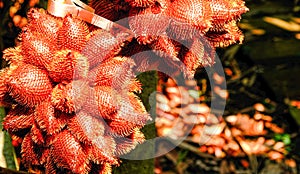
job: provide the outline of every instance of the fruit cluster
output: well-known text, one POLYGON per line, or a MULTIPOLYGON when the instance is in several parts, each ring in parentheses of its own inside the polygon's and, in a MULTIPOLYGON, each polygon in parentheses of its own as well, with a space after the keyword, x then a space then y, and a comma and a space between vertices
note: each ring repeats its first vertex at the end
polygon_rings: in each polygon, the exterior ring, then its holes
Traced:
POLYGON ((91 0, 90 6, 95 9, 96 14, 112 21, 116 21, 128 16, 125 22, 134 34, 134 39, 126 41, 127 45, 118 36, 118 31, 105 31, 86 24, 70 15, 60 18, 53 17, 43 10, 31 9, 28 13, 28 23, 20 35, 20 45, 13 48, 9 48, 4 51, 4 57, 11 65, 1 71, 0 86, 0 104, 11 108, 3 123, 4 127, 12 136, 13 144, 17 146, 21 145, 22 162, 29 168, 38 168, 50 173, 61 172, 84 173, 93 172, 110 173, 110 166, 119 164, 118 156, 127 153, 144 140, 144 136, 139 130, 151 119, 136 94, 141 91, 141 84, 135 79, 134 70, 144 71, 154 67, 159 67, 171 73, 181 70, 189 77, 193 76, 196 69, 202 66, 213 65, 216 47, 223 47, 243 40, 243 35, 236 25, 242 14, 249 10, 241 0, 121 0, 91 0), (142 53, 149 50, 155 50, 150 53, 142 53), (133 55, 140 53, 137 57, 133 55))
POLYGON ((241 15, 249 10, 245 5, 244 0, 231 0, 227 1, 223 0, 99 0, 92 0, 89 5, 95 9, 95 13, 112 21, 116 21, 120 20, 123 23, 127 24, 135 36, 137 43, 131 45, 130 50, 130 56, 142 51, 149 50, 153 50, 161 59, 155 59, 153 55, 143 54, 136 58, 139 63, 145 67, 140 67, 146 69, 154 64, 164 70, 171 74, 178 69, 184 72, 186 76, 193 77, 196 69, 200 67, 209 66, 214 64, 215 50, 216 47, 226 47, 233 44, 242 42, 244 37, 238 26, 237 22, 241 17, 241 15), (168 68, 162 67, 161 66, 165 66, 168 65, 168 68), (181 62, 184 64, 177 64, 181 62))
POLYGON ((116 56, 122 44, 117 42, 113 42, 115 38, 110 33, 100 29, 89 33, 87 25, 80 20, 76 19, 69 15, 62 19, 53 17, 42 10, 32 9, 28 12, 29 22, 20 35, 20 45, 13 48, 9 48, 4 51, 4 57, 11 65, 1 71, 0 86, 0 97, 1 105, 9 107, 9 111, 3 122, 3 127, 11 134, 14 146, 21 146, 21 158, 24 165, 29 168, 44 170, 49 173, 61 172, 83 173, 92 172, 110 172, 110 166, 119 164, 119 156, 129 152, 138 144, 144 142, 144 135, 139 131, 151 118, 136 94, 141 91, 141 85, 133 73, 134 62, 130 57, 116 56), (109 38, 112 43, 103 45, 109 38))

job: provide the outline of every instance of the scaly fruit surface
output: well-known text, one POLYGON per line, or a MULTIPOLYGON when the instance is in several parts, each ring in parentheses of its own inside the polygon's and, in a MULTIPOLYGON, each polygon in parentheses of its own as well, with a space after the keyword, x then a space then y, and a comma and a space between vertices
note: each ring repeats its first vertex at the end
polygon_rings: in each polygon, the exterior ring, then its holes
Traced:
POLYGON ((9 48, 4 51, 4 57, 11 65, 0 72, 0 104, 11 108, 3 122, 3 126, 14 139, 19 141, 15 145, 20 146, 21 160, 23 166, 35 170, 43 170, 47 173, 111 173, 111 166, 120 164, 119 156, 129 152, 144 141, 144 135, 139 131, 151 118, 136 94, 141 91, 141 85, 136 79, 132 70, 136 63, 129 57, 117 56, 123 43, 106 31, 99 29, 93 32, 89 32, 86 24, 70 15, 63 18, 54 18, 42 10, 32 9, 29 12, 29 24, 20 34, 22 41, 20 45, 14 48, 9 48))

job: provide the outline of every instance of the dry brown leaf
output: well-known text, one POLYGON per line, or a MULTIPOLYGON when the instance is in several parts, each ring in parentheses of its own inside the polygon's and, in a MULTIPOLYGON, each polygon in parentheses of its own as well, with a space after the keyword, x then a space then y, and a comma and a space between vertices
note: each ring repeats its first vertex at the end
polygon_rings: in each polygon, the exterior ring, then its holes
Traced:
POLYGON ((232 135, 230 130, 227 126, 224 131, 224 137, 227 139, 232 139, 232 135))
POLYGON ((160 93, 157 93, 156 96, 156 100, 158 103, 162 103, 167 104, 169 103, 169 99, 164 95, 160 93))
POLYGON ((232 134, 234 137, 239 136, 243 134, 242 131, 234 127, 232 128, 231 129, 232 134))
POLYGON ((273 147, 274 150, 278 150, 284 147, 284 143, 282 142, 277 142, 273 147))
POLYGON ((185 84, 190 87, 196 87, 197 85, 197 81, 196 80, 188 79, 186 81, 185 79, 185 84))
POLYGON ((224 148, 225 150, 229 149, 227 150, 231 149, 235 151, 239 151, 240 150, 240 146, 236 143, 238 142, 233 141, 229 141, 224 148))
POLYGON ((184 108, 184 112, 187 113, 201 114, 205 115, 209 113, 210 112, 210 108, 205 104, 201 104, 193 103, 195 104, 190 104, 186 107, 184 108))
POLYGON ((270 139, 266 140, 265 144, 268 146, 273 146, 275 144, 275 140, 273 139, 270 139))
POLYGON ((245 153, 249 155, 252 154, 252 150, 250 149, 252 149, 250 145, 248 144, 249 143, 243 140, 238 140, 240 145, 245 153))
POLYGON ((263 29, 252 29, 251 32, 253 35, 257 35, 258 36, 263 35, 267 32, 263 29))
MULTIPOLYGON (((199 134, 194 134, 191 139, 191 141, 195 143, 199 143, 201 140, 201 135, 199 134)), ((203 147, 202 145, 201 147, 203 147)))
POLYGON ((209 126, 205 126, 203 134, 204 133, 210 135, 217 135, 221 134, 221 133, 223 130, 226 124, 227 123, 223 122, 222 123, 209 126))
POLYGON ((156 104, 156 108, 161 110, 165 112, 170 112, 171 111, 171 107, 167 104, 165 103, 161 103, 157 102, 156 104))
POLYGON ((221 148, 225 146, 226 144, 225 140, 221 137, 219 136, 214 136, 206 143, 205 144, 205 145, 210 146, 218 147, 221 148))
MULTIPOLYGON (((253 134, 263 134, 264 132, 264 122, 262 121, 258 121, 260 122, 255 122, 255 124, 253 126, 253 130, 253 134)), ((252 132, 251 130, 248 131, 251 131, 252 132)))
POLYGON ((180 91, 178 87, 167 87, 166 90, 167 93, 174 93, 178 95, 180 95, 180 91))
POLYGON ((285 162, 285 164, 292 168, 296 168, 297 166, 297 164, 295 160, 293 159, 286 159, 285 162))
POLYGON ((224 71, 227 76, 233 76, 233 71, 229 68, 224 68, 224 71))
POLYGON ((264 105, 260 103, 255 103, 257 104, 253 104, 255 105, 253 106, 255 110, 256 110, 260 112, 264 112, 265 110, 265 106, 264 105))
POLYGON ((213 113, 209 113, 206 117, 207 117, 207 120, 206 124, 216 124, 220 123, 220 121, 218 117, 214 114, 213 113))
POLYGON ((222 151, 221 147, 216 147, 215 150, 215 156, 218 158, 222 158, 226 156, 226 154, 222 151))
POLYGON ((250 167, 250 163, 246 160, 245 159, 241 159, 241 161, 240 161, 243 167, 248 168, 250 167))
POLYGON ((272 160, 277 160, 285 158, 284 157, 284 155, 276 151, 271 151, 268 153, 268 157, 272 160))
POLYGON ((242 29, 247 30, 251 30, 255 28, 254 26, 248 23, 239 23, 239 27, 242 29))
POLYGON ((183 121, 187 124, 194 124, 192 125, 197 124, 204 124, 206 122, 206 118, 202 115, 196 115, 192 114, 194 115, 190 115, 183 117, 183 121))
POLYGON ((221 76, 215 72, 213 75, 213 78, 215 83, 220 85, 221 84, 224 82, 225 78, 222 76, 221 76))
POLYGON ((296 100, 291 100, 289 104, 292 106, 299 108, 300 108, 300 101, 296 100))
POLYGON ((222 90, 219 86, 215 86, 214 88, 214 92, 222 98, 224 99, 228 99, 229 95, 229 92, 227 90, 223 89, 222 90))
POLYGON ((201 125, 195 125, 191 131, 191 134, 195 135, 193 134, 199 134, 200 135, 203 131, 203 127, 205 126, 201 125))
POLYGON ((168 94, 168 95, 170 99, 169 106, 171 107, 175 107, 181 103, 182 102, 182 98, 176 94, 170 94, 172 93, 168 94))
POLYGON ((262 19, 266 22, 271 24, 288 31, 295 32, 299 32, 300 30, 300 25, 292 21, 287 22, 287 21, 277 18, 273 17, 265 17, 262 19))
POLYGON ((285 131, 283 129, 279 127, 275 124, 268 122, 267 123, 266 121, 265 126, 273 131, 273 132, 278 133, 282 133, 285 131))
POLYGON ((231 124, 233 124, 234 125, 238 119, 236 115, 232 115, 228 116, 224 119, 231 124))
POLYGON ((294 17, 291 19, 295 22, 300 24, 300 17, 294 17))

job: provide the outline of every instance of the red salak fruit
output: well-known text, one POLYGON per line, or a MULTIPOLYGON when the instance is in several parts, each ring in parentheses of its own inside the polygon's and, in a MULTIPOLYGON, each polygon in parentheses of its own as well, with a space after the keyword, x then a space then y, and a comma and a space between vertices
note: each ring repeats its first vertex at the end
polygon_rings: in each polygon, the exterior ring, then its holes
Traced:
POLYGON ((122 41, 108 32, 99 29, 90 33, 85 23, 68 15, 64 18, 54 18, 42 10, 33 9, 29 11, 29 23, 20 36, 22 40, 20 46, 4 50, 4 57, 11 65, 0 72, 0 104, 11 108, 3 122, 4 129, 8 131, 13 138, 16 146, 21 145, 21 161, 24 166, 31 169, 43 170, 47 173, 111 173, 111 166, 120 164, 119 156, 129 152, 144 141, 144 135, 139 130, 151 119, 145 108, 136 94, 141 91, 141 85, 135 77, 132 68, 136 65, 130 57, 116 56, 123 45, 122 41))

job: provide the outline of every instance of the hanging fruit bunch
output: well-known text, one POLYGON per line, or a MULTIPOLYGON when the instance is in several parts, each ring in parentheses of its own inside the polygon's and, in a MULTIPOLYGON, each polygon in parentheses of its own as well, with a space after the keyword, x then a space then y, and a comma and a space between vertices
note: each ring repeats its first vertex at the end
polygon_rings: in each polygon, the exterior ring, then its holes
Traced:
POLYGON ((11 108, 4 120, 3 127, 10 133, 14 146, 21 146, 21 156, 22 162, 26 167, 36 169, 44 169, 47 173, 64 172, 81 173, 96 172, 109 173, 111 165, 119 165, 118 156, 127 153, 144 140, 144 136, 140 130, 150 118, 143 105, 135 93, 141 92, 141 85, 135 78, 132 68, 135 64, 130 57, 116 56, 120 46, 113 36, 103 30, 97 30, 90 33, 86 24, 79 20, 67 15, 64 19, 52 17, 43 10, 32 9, 28 12, 29 22, 20 35, 21 44, 13 48, 9 48, 4 51, 4 57, 11 65, 1 71, 0 96, 1 104, 11 108), (112 43, 111 48, 102 47, 100 39, 111 39, 112 43), (105 54, 105 50, 115 50, 109 54, 105 54), (97 53, 102 51, 102 55, 97 53))
POLYGON ((244 0, 231 0, 227 1, 221 0, 120 0, 116 1, 108 0, 92 0, 89 5, 95 9, 95 13, 108 19, 113 21, 117 21, 128 16, 128 26, 134 34, 136 42, 132 42, 131 45, 123 50, 123 54, 131 56, 137 53, 148 50, 153 50, 156 55, 162 59, 157 59, 152 55, 148 53, 143 53, 134 58, 138 65, 139 71, 147 70, 152 65, 156 65, 161 69, 167 71, 167 73, 172 74, 178 70, 183 71, 187 77, 193 77, 197 68, 214 65, 215 47, 226 47, 235 43, 242 43, 244 36, 238 27, 237 22, 241 17, 241 15, 249 10, 245 5, 244 0), (184 64, 177 64, 181 62, 184 64))
POLYGON ((70 14, 63 17, 55 17, 40 9, 31 9, 28 13, 28 24, 23 29, 20 35, 20 45, 4 50, 4 57, 11 65, 1 71, 0 86, 0 104, 10 109, 3 123, 3 128, 10 133, 14 145, 21 148, 21 160, 25 167, 33 169, 44 170, 48 173, 111 173, 111 166, 120 164, 118 157, 129 152, 145 139, 140 130, 151 118, 136 94, 141 91, 141 85, 135 78, 133 69, 142 71, 158 63, 162 66, 168 65, 171 69, 184 71, 190 78, 198 67, 214 64, 214 47, 221 47, 242 41, 243 37, 235 22, 248 10, 241 0, 222 1, 216 0, 177 0, 173 1, 163 0, 120 0, 116 1, 106 0, 91 0, 90 5, 95 9, 95 13, 107 19, 115 21, 128 16, 128 26, 134 33, 133 40, 129 39, 127 45, 112 31, 108 31, 90 26, 70 14), (136 57, 130 56, 146 50, 152 50, 162 59, 155 59, 147 54, 136 57), (178 41, 188 40, 185 46, 178 41), (152 17, 138 17, 141 13, 152 17), (184 66, 173 63, 178 61, 183 62, 184 66), (161 60, 167 64, 161 64, 161 60))

